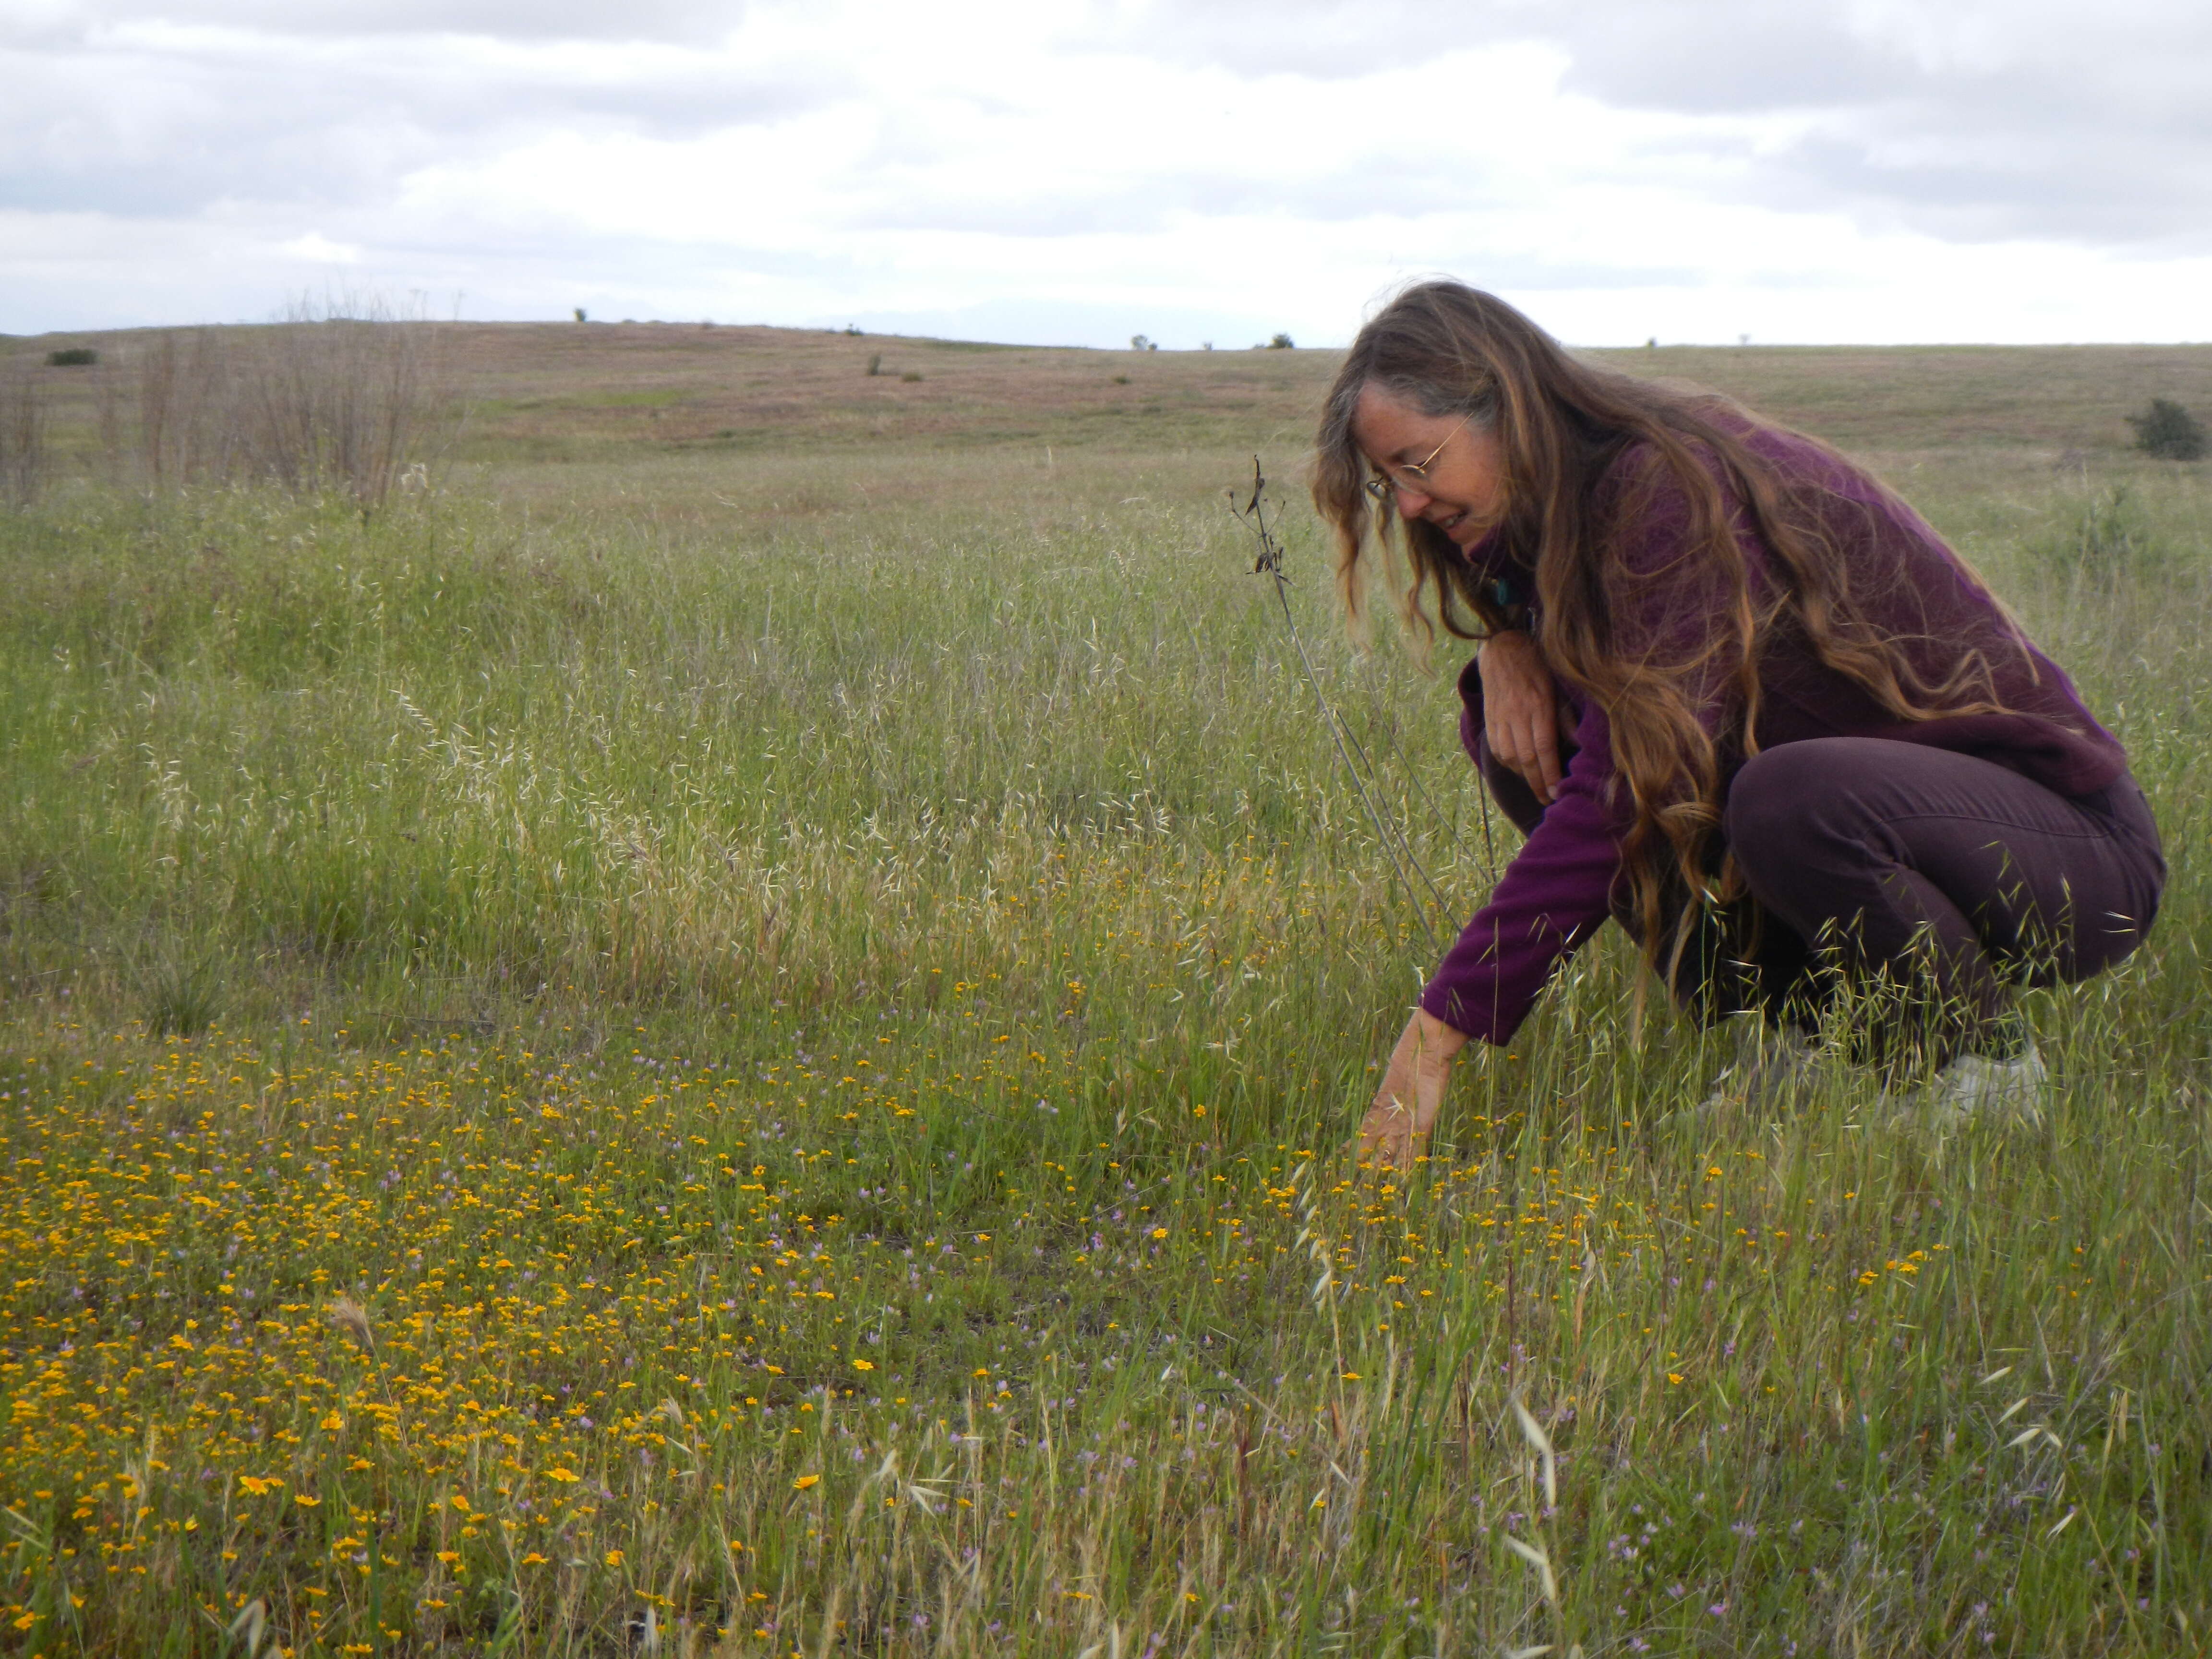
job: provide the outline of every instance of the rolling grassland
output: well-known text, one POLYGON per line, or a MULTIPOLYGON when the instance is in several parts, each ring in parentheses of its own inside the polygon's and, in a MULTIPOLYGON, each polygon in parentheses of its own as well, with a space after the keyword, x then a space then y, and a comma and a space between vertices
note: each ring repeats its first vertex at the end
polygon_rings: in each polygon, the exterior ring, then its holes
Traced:
POLYGON ((2212 1630, 2212 1369, 2205 808, 2212 708, 2212 474, 2129 455, 2122 417, 2155 394, 2212 407, 2212 350, 1649 351, 1614 361, 1722 387, 1869 458, 1975 561, 2130 746, 2175 868, 2154 943, 2117 975, 2025 1001, 2058 1089, 2047 1123, 1936 1138, 1887 1126, 1872 1081, 1832 1071, 1788 1121, 1688 1113, 1723 1057, 1645 995, 1617 937, 1583 953, 1510 1052, 1464 1073, 1429 1160, 1408 1173, 1358 1165, 1343 1145, 1422 974, 1513 849, 1457 752, 1449 672, 1345 641, 1295 477, 1328 355, 1055 353, 725 327, 441 328, 437 370, 469 400, 431 464, 381 504, 208 484, 150 493, 103 460, 101 422, 143 341, 110 336, 91 371, 49 370, 52 477, 31 507, 0 514, 0 1139, 1 1650, 11 1654, 1428 1655, 2179 1653, 2212 1630), (1228 497, 1258 454, 1277 475, 1299 637, 1437 895, 1396 882, 1228 497))

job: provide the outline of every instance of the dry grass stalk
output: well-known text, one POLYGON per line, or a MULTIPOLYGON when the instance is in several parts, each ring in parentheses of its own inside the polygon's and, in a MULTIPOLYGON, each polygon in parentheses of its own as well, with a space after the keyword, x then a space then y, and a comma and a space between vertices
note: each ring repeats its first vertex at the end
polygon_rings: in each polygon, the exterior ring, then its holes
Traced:
POLYGON ((356 1339, 365 1351, 373 1352, 374 1346, 367 1310, 351 1297, 341 1297, 331 1304, 327 1311, 333 1323, 356 1339))
POLYGON ((16 508, 28 506, 42 489, 48 469, 45 410, 39 387, 29 372, 20 371, 0 378, 0 501, 16 508))
POLYGON ((142 475, 156 492, 198 483, 268 482, 297 493, 342 492, 366 509, 382 503, 431 441, 447 400, 434 359, 428 324, 394 315, 380 305, 333 304, 320 310, 298 306, 278 325, 251 329, 204 328, 163 334, 137 364, 138 445, 142 475))

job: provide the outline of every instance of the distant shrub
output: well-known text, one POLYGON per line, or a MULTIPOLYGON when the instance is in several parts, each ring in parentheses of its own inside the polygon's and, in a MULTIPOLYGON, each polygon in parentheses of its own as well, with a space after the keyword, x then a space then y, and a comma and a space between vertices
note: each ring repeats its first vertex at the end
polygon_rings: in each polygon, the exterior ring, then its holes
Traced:
POLYGON ((2157 458, 2175 460, 2202 459, 2208 451, 2208 435, 2204 425, 2184 406, 2166 398, 2153 398, 2144 414, 2126 417, 2136 434, 2135 447, 2157 458))
POLYGON ((1136 351, 1144 351, 1151 349, 1152 343, 1147 336, 1142 333, 1131 336, 1130 349, 1136 351))
POLYGON ((1294 343, 1291 337, 1286 332, 1279 331, 1273 335, 1267 343, 1269 349, 1294 349, 1294 343))
POLYGON ((162 334, 135 362, 138 453, 144 481, 155 489, 229 481, 265 482, 302 494, 337 490, 366 509, 380 505, 450 414, 450 403, 432 356, 429 325, 369 301, 293 307, 283 322, 265 327, 199 328, 162 334))
POLYGON ((574 307, 574 317, 575 321, 580 324, 588 322, 586 309, 581 307, 574 307))
POLYGON ((1118 386, 1126 386, 1130 384, 1130 377, 1125 374, 1117 374, 1112 377, 1112 383, 1118 386))
POLYGON ((96 365, 99 361, 99 352, 93 348, 79 347, 57 349, 48 353, 46 359, 47 365, 54 367, 82 367, 96 365))
POLYGON ((920 371, 908 371, 901 374, 902 381, 907 383, 918 383, 923 381, 924 376, 920 371))
POLYGON ((863 331, 860 329, 856 324, 848 324, 843 332, 849 337, 860 337, 863 334, 863 331))
POLYGON ((865 374, 870 377, 878 376, 882 372, 882 353, 873 353, 868 357, 865 374))

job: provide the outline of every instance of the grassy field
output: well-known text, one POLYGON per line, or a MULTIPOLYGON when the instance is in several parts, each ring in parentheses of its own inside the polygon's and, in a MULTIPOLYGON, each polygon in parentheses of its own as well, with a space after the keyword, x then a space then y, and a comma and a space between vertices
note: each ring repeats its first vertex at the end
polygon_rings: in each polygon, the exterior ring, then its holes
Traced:
POLYGON ((97 369, 49 371, 59 477, 34 508, 0 516, 0 708, 12 786, 0 806, 0 1652, 82 1653, 1365 1655, 2192 1653, 2212 1626, 2212 1343, 2199 1173, 2208 1123, 2204 755, 2212 725, 2208 469, 2131 457, 2122 418, 2156 394, 2212 406, 2212 350, 1629 351, 1613 362, 1720 386, 1869 457, 1982 567, 2127 742, 2166 829, 2175 874, 2154 945, 2114 976, 2027 1003, 2061 1095, 2045 1128, 1931 1140, 1881 1128, 1871 1085, 1835 1076, 1787 1123, 1683 1115, 1719 1059, 1637 990, 1618 939, 1581 957, 1509 1054, 1464 1079, 1430 1161, 1407 1176, 1356 1165, 1342 1146, 1424 969, 1512 850, 1457 756, 1449 677, 1341 641, 1294 474, 1332 360, 1324 353, 1108 354, 648 325, 440 330, 444 371, 471 400, 431 478, 379 511, 231 489, 146 496, 97 479, 100 391, 137 343, 109 337, 97 369), (1396 885, 1227 499, 1258 454, 1279 476, 1302 638, 1444 904, 1396 885))

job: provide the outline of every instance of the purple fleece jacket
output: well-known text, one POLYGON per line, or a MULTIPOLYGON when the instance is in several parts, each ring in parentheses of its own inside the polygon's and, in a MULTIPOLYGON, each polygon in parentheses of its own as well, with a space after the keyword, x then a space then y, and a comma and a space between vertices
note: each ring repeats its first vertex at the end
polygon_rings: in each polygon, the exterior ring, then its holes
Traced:
MULTIPOLYGON (((1899 723, 1859 686, 1825 666, 1794 632, 1779 627, 1760 657, 1759 748, 1824 737, 1879 737, 1943 749, 1996 763, 2070 797, 2107 787, 2127 768, 2120 744, 2088 714, 2066 675, 2020 635, 1930 526, 1864 475, 1800 437, 1747 428, 1744 439, 1787 477, 1817 479, 1834 496, 1822 522, 1850 563, 1853 592, 1871 619, 1902 644, 1923 678, 1937 684, 1973 650, 1991 665, 1997 701, 2018 713, 1899 723)), ((1539 824, 1427 984, 1421 1006, 1449 1025, 1495 1044, 1510 1040, 1556 965, 1611 914, 1622 840, 1633 813, 1611 757, 1607 711, 1562 683, 1577 751, 1539 824)), ((1596 525, 1616 551, 1617 579, 1610 586, 1615 647, 1624 654, 1677 660, 1706 633, 1723 595, 1666 574, 1681 555, 1689 520, 1687 499, 1643 445, 1626 451, 1598 484, 1596 525)), ((1700 720, 1721 744, 1724 781, 1742 763, 1740 701, 1731 687, 1715 684, 1699 702, 1700 720)), ((1479 762, 1480 684, 1472 661, 1462 677, 1462 742, 1479 762)), ((1755 597, 1772 592, 1770 552, 1747 526, 1738 532, 1755 597)), ((1493 536, 1465 555, 1486 577, 1510 577, 1526 592, 1529 574, 1510 567, 1493 536)), ((1532 605, 1531 625, 1540 643, 1544 620, 1532 605)))

